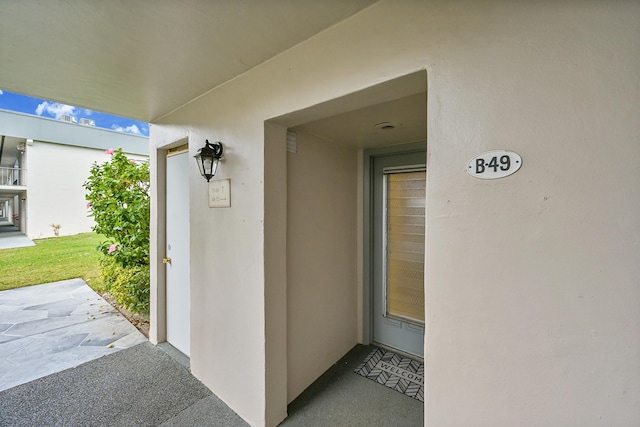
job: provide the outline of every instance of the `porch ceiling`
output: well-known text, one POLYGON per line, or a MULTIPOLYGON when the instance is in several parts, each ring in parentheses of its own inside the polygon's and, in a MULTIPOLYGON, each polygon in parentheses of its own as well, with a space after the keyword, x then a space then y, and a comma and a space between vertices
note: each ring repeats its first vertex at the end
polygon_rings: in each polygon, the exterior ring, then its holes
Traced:
POLYGON ((172 111, 209 90, 242 73, 369 6, 377 0, 252 0, 248 1, 206 0, 68 0, 26 1, 0 0, 0 88, 6 90, 145 121, 152 121, 172 111))

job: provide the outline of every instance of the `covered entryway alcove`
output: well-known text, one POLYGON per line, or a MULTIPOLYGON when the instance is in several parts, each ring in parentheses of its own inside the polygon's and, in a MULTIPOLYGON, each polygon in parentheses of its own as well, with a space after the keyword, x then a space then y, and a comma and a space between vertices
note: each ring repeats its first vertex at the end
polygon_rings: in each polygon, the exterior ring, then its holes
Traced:
MULTIPOLYGON (((283 147, 287 137, 286 172, 265 170, 265 175, 286 173, 286 300, 287 401, 291 402, 296 397, 356 344, 372 342, 372 300, 369 249, 366 243, 370 225, 368 209, 364 207, 364 193, 369 190, 366 162, 372 149, 400 151, 405 144, 426 146, 427 100, 427 71, 418 71, 342 97, 270 120, 265 125, 265 165, 269 165, 270 147, 283 147)), ((268 204, 269 193, 264 193, 268 204)), ((265 232, 268 241, 268 225, 265 232)))

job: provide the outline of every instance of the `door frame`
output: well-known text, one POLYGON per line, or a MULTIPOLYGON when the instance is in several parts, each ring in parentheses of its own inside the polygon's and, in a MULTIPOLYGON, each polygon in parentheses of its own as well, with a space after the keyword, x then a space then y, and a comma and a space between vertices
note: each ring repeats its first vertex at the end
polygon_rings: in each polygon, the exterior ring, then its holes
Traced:
POLYGON ((373 340, 373 267, 374 248, 372 244, 373 226, 373 181, 374 177, 372 172, 374 160, 379 157, 401 154, 408 154, 427 150, 427 142, 415 142, 405 144, 373 149, 364 150, 363 155, 363 344, 371 344, 373 340))
MULTIPOLYGON (((189 298, 180 301, 188 305, 188 310, 186 320, 180 315, 177 316, 179 320, 176 319, 176 306, 184 313, 185 307, 181 304, 172 303, 169 298, 169 271, 175 267, 162 264, 165 266, 165 292, 167 296, 165 303, 166 321, 165 320, 166 336, 166 341, 175 348, 186 356, 190 358, 191 339, 190 335, 191 325, 190 312, 191 314, 190 293, 190 257, 186 256, 184 266, 187 270, 186 279, 188 283, 187 289, 189 294, 189 298), (187 332, 186 344, 176 337, 175 330, 175 325, 183 325, 188 329, 184 331, 182 327, 177 328, 182 332, 187 332), (185 348, 179 348, 177 344, 184 345, 185 348), (170 320, 173 325, 170 332, 170 320), (172 333, 174 337, 169 337, 172 333)), ((175 196, 176 187, 173 185, 172 178, 178 177, 170 174, 169 159, 175 156, 186 156, 186 158, 179 160, 186 162, 186 170, 184 164, 177 167, 181 171, 177 174, 186 173, 186 210, 187 228, 186 230, 187 240, 186 250, 190 251, 190 213, 189 168, 190 167, 188 143, 167 150, 165 158, 166 175, 165 194, 165 202, 167 201, 170 186, 172 189, 171 194, 175 196)), ((166 214, 171 206, 169 203, 165 203, 165 226, 164 232, 166 242, 164 256, 168 258, 169 254, 167 246, 171 243, 168 239, 169 233, 169 225, 172 224, 173 232, 171 233, 175 238, 175 224, 169 220, 170 215, 166 214)), ((179 285, 176 282, 176 276, 172 275, 171 288, 174 292, 179 285)), ((176 172, 176 165, 173 164, 171 170, 172 174, 176 172)), ((181 284, 181 275, 178 280, 181 284)), ((175 254, 176 257, 182 258, 175 254)), ((176 201, 172 199, 172 203, 176 201)))
MULTIPOLYGON (((150 181, 151 185, 150 222, 150 320, 149 339, 151 343, 157 344, 167 341, 166 278, 166 269, 162 261, 165 257, 166 243, 166 177, 167 169, 166 160, 169 150, 189 143, 189 137, 186 136, 150 150, 150 181)), ((192 191, 189 185, 189 194, 192 191)))

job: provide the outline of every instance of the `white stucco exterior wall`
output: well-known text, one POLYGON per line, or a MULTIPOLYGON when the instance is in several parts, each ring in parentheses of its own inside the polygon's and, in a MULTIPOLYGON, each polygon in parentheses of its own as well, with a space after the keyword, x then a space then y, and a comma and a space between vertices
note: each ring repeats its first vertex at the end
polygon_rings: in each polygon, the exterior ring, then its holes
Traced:
POLYGON ((640 3, 627 1, 597 2, 408 1, 394 0, 379 3, 209 93, 164 118, 152 130, 151 145, 158 148, 188 135, 192 155, 207 140, 222 140, 228 150, 215 178, 232 178, 232 209, 208 209, 205 182, 191 163, 191 196, 192 372, 253 426, 275 425, 286 409, 283 398, 271 399, 271 390, 286 394, 286 343, 280 330, 286 311, 281 269, 265 275, 267 260, 287 260, 280 241, 269 253, 271 238, 263 226, 273 221, 282 230, 281 204, 286 175, 265 172, 265 121, 424 68, 428 75, 428 163, 426 272, 425 426, 610 426, 634 426, 640 424, 640 288, 637 281, 640 276, 640 199, 635 196, 640 178, 640 124, 637 119, 640 114, 640 3), (514 176, 496 181, 479 181, 464 172, 467 161, 481 152, 498 148, 517 151, 525 164, 514 176))
POLYGON ((302 133, 297 134, 297 153, 287 153, 287 188, 288 192, 287 227, 287 353, 288 403, 295 398, 357 343, 357 220, 357 150, 334 145, 302 133))
MULTIPOLYGON (((209 209, 207 183, 200 175, 194 163, 190 171, 191 277, 191 371, 215 393, 252 425, 265 425, 265 309, 264 264, 256 261, 264 258, 264 169, 262 163, 256 164, 255 157, 263 159, 264 122, 256 127, 243 129, 241 137, 234 128, 227 128, 225 124, 233 122, 235 117, 241 117, 244 106, 211 109, 206 102, 202 108, 180 110, 171 118, 190 125, 184 126, 155 126, 151 128, 151 142, 161 148, 184 138, 189 141, 190 156, 203 146, 205 139, 222 141, 225 145, 224 159, 219 166, 215 179, 231 178, 232 208, 209 209), (238 138, 258 142, 242 144, 232 143, 238 138), (237 372, 241 372, 242 381, 238 380, 237 372)), ((159 266, 165 250, 163 246, 153 252, 157 255, 151 260, 152 268, 159 266)), ((281 403, 275 406, 283 418, 285 409, 281 403)), ((286 403, 286 388, 281 388, 282 401, 286 403)), ((282 330, 286 324, 283 319, 276 329, 282 330)), ((280 282, 283 289, 287 282, 284 277, 280 282)), ((286 309, 276 310, 285 317, 286 309)), ((162 175, 154 170, 153 175, 162 175)), ((286 194, 286 185, 281 189, 286 194)), ((287 162, 283 151, 282 158, 287 162)))
POLYGON ((60 235, 71 235, 83 232, 89 232, 94 223, 92 218, 88 216, 85 197, 86 191, 82 186, 88 177, 91 165, 94 161, 104 162, 111 158, 104 151, 35 141, 33 145, 27 146, 27 175, 28 190, 27 235, 32 238, 42 238, 55 236, 51 223, 61 225, 60 235))
MULTIPOLYGON (((55 236, 51 224, 61 225, 59 232, 60 236, 89 232, 94 224, 93 218, 89 216, 83 183, 88 179, 93 162, 102 163, 110 160, 111 156, 104 150, 37 141, 27 147, 26 155, 27 161, 27 235, 34 239, 55 236)), ((128 154, 130 158, 147 161, 146 156, 128 154)))

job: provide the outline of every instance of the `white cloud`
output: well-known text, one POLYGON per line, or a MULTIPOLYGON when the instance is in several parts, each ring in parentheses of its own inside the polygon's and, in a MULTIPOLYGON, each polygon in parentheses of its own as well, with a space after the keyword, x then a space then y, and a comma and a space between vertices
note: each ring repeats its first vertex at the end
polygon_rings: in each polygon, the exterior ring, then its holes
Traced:
POLYGON ((0 95, 3 95, 3 91, 1 89, 0 91, 0 95))
POLYGON ((44 114, 51 116, 59 120, 61 116, 66 115, 75 116, 75 107, 63 104, 57 103, 51 103, 47 101, 44 101, 38 105, 36 109, 36 114, 40 116, 44 114))
POLYGON ((84 115, 87 116, 91 116, 93 113, 93 111, 88 109, 84 109, 83 112, 84 115))
POLYGON ((129 126, 124 127, 118 126, 114 124, 113 126, 112 124, 112 129, 118 132, 122 132, 137 135, 142 135, 142 133, 138 127, 138 126, 134 124, 129 126))

